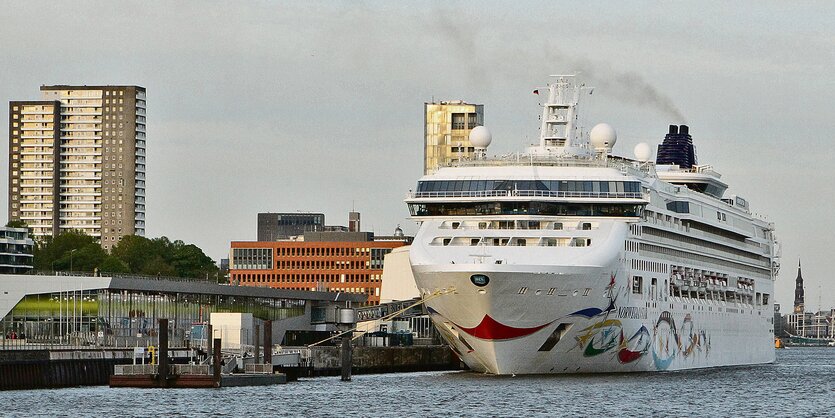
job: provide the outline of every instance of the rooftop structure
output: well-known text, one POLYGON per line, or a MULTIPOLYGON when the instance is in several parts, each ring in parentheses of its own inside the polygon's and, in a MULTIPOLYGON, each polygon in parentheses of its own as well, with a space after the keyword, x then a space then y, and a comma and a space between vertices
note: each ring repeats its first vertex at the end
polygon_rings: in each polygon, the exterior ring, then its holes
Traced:
POLYGON ((259 213, 257 219, 257 241, 274 241, 288 239, 293 236, 300 236, 306 232, 315 231, 322 231, 325 226, 325 216, 321 213, 311 213, 292 212, 288 213, 259 213))

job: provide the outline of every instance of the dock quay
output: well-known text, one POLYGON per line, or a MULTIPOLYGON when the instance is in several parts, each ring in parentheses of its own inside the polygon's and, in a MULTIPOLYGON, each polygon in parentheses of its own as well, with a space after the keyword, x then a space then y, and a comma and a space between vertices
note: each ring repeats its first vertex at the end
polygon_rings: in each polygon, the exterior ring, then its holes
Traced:
MULTIPOLYGON (((352 348, 352 374, 373 374, 455 370, 462 370, 461 363, 457 356, 447 345, 424 345, 422 346, 394 347, 366 347, 360 346, 352 348)), ((274 360, 276 370, 286 374, 291 381, 301 377, 309 377, 332 376, 340 375, 342 365, 339 347, 331 346, 318 346, 308 348, 302 347, 294 348, 290 347, 282 348, 283 352, 297 351, 297 357, 284 357, 288 360, 274 360)))

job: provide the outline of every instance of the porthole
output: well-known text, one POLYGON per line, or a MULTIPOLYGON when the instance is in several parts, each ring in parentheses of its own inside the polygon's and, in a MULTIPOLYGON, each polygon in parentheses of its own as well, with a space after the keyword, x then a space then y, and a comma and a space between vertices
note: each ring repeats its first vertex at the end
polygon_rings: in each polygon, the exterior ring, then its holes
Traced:
POLYGON ((485 275, 481 274, 473 274, 470 279, 473 284, 479 287, 481 287, 486 286, 489 282, 489 277, 485 275))

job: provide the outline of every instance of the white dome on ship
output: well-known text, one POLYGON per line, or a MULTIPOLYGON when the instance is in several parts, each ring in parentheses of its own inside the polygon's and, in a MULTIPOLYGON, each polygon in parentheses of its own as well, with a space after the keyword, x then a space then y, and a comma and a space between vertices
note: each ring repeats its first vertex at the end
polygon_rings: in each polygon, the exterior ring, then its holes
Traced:
POLYGON ((635 146, 633 151, 635 156, 636 160, 643 162, 651 161, 652 157, 652 149, 650 145, 645 142, 641 142, 635 146))
POLYGON ((492 140, 492 136, 490 132, 486 127, 482 126, 477 126, 472 129, 469 135, 469 140, 473 147, 478 148, 486 148, 490 145, 492 140))
POLYGON ((594 126, 591 130, 589 136, 591 144, 594 149, 606 149, 611 150, 617 141, 617 134, 615 130, 611 125, 605 123, 601 123, 594 126))

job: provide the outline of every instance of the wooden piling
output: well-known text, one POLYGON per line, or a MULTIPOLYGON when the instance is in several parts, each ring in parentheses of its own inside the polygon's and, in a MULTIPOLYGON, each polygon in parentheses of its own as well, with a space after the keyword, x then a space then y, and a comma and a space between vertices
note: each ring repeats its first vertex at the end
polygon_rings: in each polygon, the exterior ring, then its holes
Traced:
POLYGON ((169 373, 168 326, 168 319, 162 318, 158 320, 159 322, 159 339, 158 356, 159 360, 158 365, 158 371, 160 382, 164 385, 168 378, 169 373))

